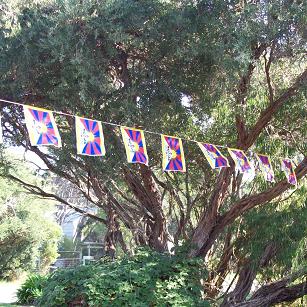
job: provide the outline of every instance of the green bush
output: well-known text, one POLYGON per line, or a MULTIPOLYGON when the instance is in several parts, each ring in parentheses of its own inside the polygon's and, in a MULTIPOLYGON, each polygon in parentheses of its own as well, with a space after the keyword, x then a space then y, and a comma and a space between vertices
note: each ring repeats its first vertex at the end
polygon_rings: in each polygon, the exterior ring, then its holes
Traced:
MULTIPOLYGON (((0 279, 4 279, 13 280, 17 278, 24 272, 30 272, 35 269, 39 258, 40 270, 45 272, 50 265, 57 257, 57 246, 62 234, 60 226, 56 224, 52 217, 52 213, 55 208, 54 205, 46 200, 43 201, 36 197, 31 196, 26 192, 21 190, 19 186, 9 180, 2 178, 1 157, 0 158, 0 279)), ((18 167, 18 175, 22 178, 26 177, 29 182, 33 184, 38 180, 35 176, 30 174, 30 171, 21 164, 16 162, 16 168, 18 167)))
POLYGON ((47 279, 47 277, 41 275, 35 274, 34 275, 30 275, 17 291, 17 295, 18 303, 23 304, 33 304, 42 294, 42 288, 44 285, 47 279))
POLYGON ((201 299, 201 288, 200 280, 206 277, 207 273, 203 267, 203 261, 196 259, 189 259, 183 255, 175 256, 171 256, 145 250, 141 250, 134 257, 126 257, 120 260, 114 262, 106 261, 91 265, 56 271, 50 275, 43 289, 42 295, 38 301, 39 306, 49 306, 47 307, 59 306, 63 307, 72 305, 81 306, 148 306, 209 306, 209 304, 201 299))

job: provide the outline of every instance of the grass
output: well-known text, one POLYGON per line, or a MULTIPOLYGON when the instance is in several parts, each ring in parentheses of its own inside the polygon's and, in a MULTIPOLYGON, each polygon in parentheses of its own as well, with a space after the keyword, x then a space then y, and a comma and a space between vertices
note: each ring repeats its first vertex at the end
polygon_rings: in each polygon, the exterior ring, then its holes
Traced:
POLYGON ((8 304, 0 303, 0 307, 30 307, 32 306, 20 305, 12 304, 8 304))

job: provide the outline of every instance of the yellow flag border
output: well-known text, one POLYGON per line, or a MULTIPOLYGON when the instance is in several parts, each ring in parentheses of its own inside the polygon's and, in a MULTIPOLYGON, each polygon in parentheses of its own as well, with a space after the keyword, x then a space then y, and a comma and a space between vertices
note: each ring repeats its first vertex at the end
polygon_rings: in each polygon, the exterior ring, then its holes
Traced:
POLYGON ((201 142, 197 142, 197 143, 204 155, 205 155, 206 159, 213 170, 214 169, 219 169, 227 167, 230 167, 229 162, 227 157, 222 154, 214 144, 207 143, 201 142), (213 145, 216 149, 221 155, 225 160, 226 158, 227 164, 226 166, 216 167, 215 166, 210 159, 207 152, 204 148, 203 144, 208 144, 213 145))
POLYGON ((23 105, 23 109, 24 113, 25 121, 27 128, 31 145, 32 146, 54 146, 59 148, 63 146, 62 145, 61 137, 58 130, 53 114, 54 113, 50 110, 45 109, 26 105, 23 105), (58 145, 52 144, 42 144, 44 145, 37 144, 37 140, 35 140, 35 136, 32 130, 30 122, 31 121, 33 120, 33 117, 30 112, 30 108, 31 109, 39 111, 48 112, 50 117, 50 121, 51 121, 56 135, 58 139, 58 145))
POLYGON ((122 135, 122 139, 124 143, 126 154, 127 162, 129 163, 138 164, 143 164, 147 166, 148 166, 149 160, 147 152, 147 150, 145 138, 144 131, 140 129, 136 128, 129 127, 125 126, 120 126, 121 133, 122 135), (130 148, 127 141, 126 137, 124 136, 126 133, 125 129, 127 129, 140 132, 141 134, 142 141, 144 150, 144 154, 146 157, 146 163, 144 163, 140 161, 133 162, 132 159, 133 159, 133 155, 131 155, 130 148))
POLYGON ((77 154, 80 155, 88 156, 93 157, 104 156, 106 155, 106 151, 105 147, 103 130, 101 121, 90 119, 83 117, 75 116, 75 122, 76 136, 76 140, 77 154), (96 154, 94 155, 82 153, 82 146, 80 140, 80 135, 81 129, 80 125, 82 125, 80 119, 84 119, 96 122, 98 124, 99 132, 100 132, 101 148, 102 153, 100 154, 96 154))
POLYGON ((174 136, 172 136, 161 134, 162 155, 162 165, 163 171, 168 172, 182 172, 182 173, 186 172, 186 166, 184 152, 183 148, 182 139, 174 136), (164 137, 168 137, 176 139, 178 139, 181 153, 182 163, 182 170, 166 170, 167 162, 166 155, 163 144, 165 144, 169 147, 164 137))

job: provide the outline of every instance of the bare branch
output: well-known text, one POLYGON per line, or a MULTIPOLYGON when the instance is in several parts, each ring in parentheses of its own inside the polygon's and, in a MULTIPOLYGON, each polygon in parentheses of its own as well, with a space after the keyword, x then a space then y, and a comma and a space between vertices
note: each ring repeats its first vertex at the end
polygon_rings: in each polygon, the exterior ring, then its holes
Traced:
POLYGON ((103 223, 106 224, 107 222, 106 220, 91 213, 85 211, 73 205, 55 194, 51 193, 45 191, 39 187, 32 184, 26 182, 10 174, 11 175, 7 175, 7 178, 9 178, 19 183, 20 184, 27 190, 33 194, 46 198, 53 199, 58 201, 61 203, 66 205, 77 212, 83 215, 103 223))

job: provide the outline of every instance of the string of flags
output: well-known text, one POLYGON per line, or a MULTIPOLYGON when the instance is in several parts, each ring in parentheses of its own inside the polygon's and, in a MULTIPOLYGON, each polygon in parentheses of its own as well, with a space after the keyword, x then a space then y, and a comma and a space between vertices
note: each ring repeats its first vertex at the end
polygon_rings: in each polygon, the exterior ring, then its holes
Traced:
MULTIPOLYGON (((62 147, 61 137, 56 124, 52 111, 23 104, 0 99, 2 101, 23 106, 25 122, 29 136, 30 142, 32 146, 51 146, 62 147)), ((91 156, 104 156, 106 152, 102 125, 101 121, 94 120, 54 111, 56 113, 75 117, 75 125, 77 154, 91 156)), ((229 154, 235 164, 236 169, 241 173, 247 173, 253 170, 253 166, 246 155, 242 150, 213 144, 197 142, 197 143, 212 169, 219 169, 230 166, 228 158, 219 151, 218 147, 227 148, 229 154)), ((128 163, 139 163, 148 165, 149 160, 147 152, 145 139, 144 130, 128 127, 106 122, 102 123, 115 126, 119 126, 126 153, 128 163)), ((161 134, 162 153, 163 157, 162 162, 162 167, 164 171, 177 172, 186 172, 186 167, 182 139, 177 137, 161 134)), ((266 181, 275 182, 275 178, 270 157, 263 154, 255 154, 260 170, 266 181)), ((297 186, 297 181, 292 160, 287 158, 281 160, 281 167, 289 183, 293 185, 297 186)), ((1 121, 1 113, 0 115, 0 143, 3 143, 3 137, 1 121)))

